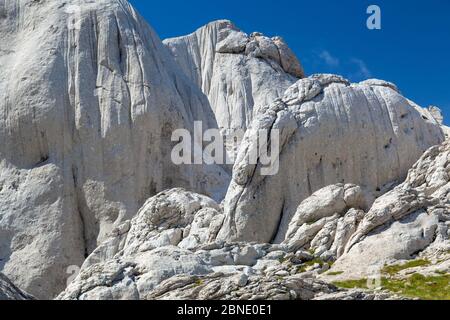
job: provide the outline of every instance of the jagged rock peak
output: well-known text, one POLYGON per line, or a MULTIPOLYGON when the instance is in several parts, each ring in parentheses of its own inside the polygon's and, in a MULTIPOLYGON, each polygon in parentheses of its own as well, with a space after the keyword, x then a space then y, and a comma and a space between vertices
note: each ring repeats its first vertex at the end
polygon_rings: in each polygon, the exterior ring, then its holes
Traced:
POLYGON ((269 38, 259 33, 248 35, 241 31, 231 22, 227 20, 220 20, 208 24, 189 35, 164 40, 164 43, 187 76, 202 89, 208 97, 215 114, 219 127, 226 133, 233 133, 237 130, 245 130, 252 120, 259 107, 264 106, 280 96, 291 85, 304 76, 303 69, 294 54, 280 37, 269 38))
MULTIPOLYGON (((285 42, 282 37, 277 36, 270 38, 258 32, 254 32, 249 35, 240 30, 231 20, 218 20, 209 23, 186 37, 196 38, 200 41, 208 40, 216 53, 241 54, 249 56, 256 57, 270 61, 275 62, 282 67, 285 72, 297 78, 303 78, 305 75, 302 67, 299 61, 295 55, 285 42), (206 34, 208 39, 199 39, 199 35, 205 37, 206 34)), ((179 37, 166 40, 165 42, 170 47, 170 43, 177 40, 181 40, 185 37, 179 37)))
POLYGON ((435 120, 440 124, 443 125, 444 118, 442 112, 442 111, 439 107, 435 106, 430 106, 429 105, 428 110, 432 115, 435 120))

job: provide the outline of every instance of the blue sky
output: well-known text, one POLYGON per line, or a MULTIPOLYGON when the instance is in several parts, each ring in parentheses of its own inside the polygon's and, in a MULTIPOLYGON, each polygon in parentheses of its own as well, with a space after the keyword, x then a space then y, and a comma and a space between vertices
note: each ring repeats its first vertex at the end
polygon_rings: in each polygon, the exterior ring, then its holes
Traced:
POLYGON ((131 0, 131 2, 153 27, 162 39, 189 33, 212 20, 223 19, 232 20, 239 28, 248 33, 258 31, 270 36, 280 35, 284 38, 300 59, 307 73, 338 73, 353 81, 358 81, 371 77, 387 80, 396 83, 404 95, 423 106, 434 104, 443 109, 446 119, 446 124, 450 123, 450 0, 371 0, 280 0, 276 1, 262 0, 192 0, 188 1, 174 0, 131 0), (366 26, 367 6, 375 4, 381 8, 382 18, 382 30, 368 30, 366 26))

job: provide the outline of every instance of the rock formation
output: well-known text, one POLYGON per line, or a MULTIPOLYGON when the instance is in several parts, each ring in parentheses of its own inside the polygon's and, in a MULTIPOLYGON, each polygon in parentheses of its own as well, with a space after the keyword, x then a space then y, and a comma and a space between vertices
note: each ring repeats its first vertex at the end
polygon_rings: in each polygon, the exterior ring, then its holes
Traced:
POLYGON ((9 300, 30 300, 34 299, 32 296, 24 292, 16 287, 7 277, 0 273, 0 301, 9 300))
POLYGON ((444 123, 444 117, 442 113, 442 110, 436 106, 429 106, 426 110, 428 111, 429 115, 433 118, 440 124, 443 131, 446 136, 446 138, 450 138, 450 127, 446 126, 444 123))
POLYGON ((289 225, 300 202, 319 189, 337 183, 359 185, 370 206, 370 200, 388 190, 392 184, 402 182, 410 168, 428 148, 444 141, 444 135, 440 126, 432 117, 426 118, 424 110, 403 97, 393 84, 378 80, 370 80, 357 84, 351 84, 346 80, 336 75, 316 75, 300 80, 286 91, 283 97, 265 107, 246 133, 233 170, 233 178, 225 200, 225 220, 218 239, 230 241, 280 242, 284 240, 289 225), (262 130, 278 130, 280 136, 279 151, 279 170, 277 174, 265 176, 261 173, 261 166, 249 162, 250 154, 256 148, 253 136, 262 130))
MULTIPOLYGON (((376 200, 369 211, 363 215, 345 246, 345 252, 332 268, 342 271, 341 278, 362 278, 367 277, 370 270, 377 267, 381 268, 385 265, 398 261, 409 260, 421 254, 426 257, 449 253, 450 246, 450 142, 447 140, 443 145, 431 147, 411 169, 405 182, 404 182, 376 200)), ((443 271, 449 273, 448 257, 440 262, 447 264, 447 269, 443 271)))
MULTIPOLYGON (((245 34, 227 20, 215 21, 187 36, 162 41, 126 0, 66 0, 60 1, 0 0, 0 273, 0 299, 33 299, 14 285, 40 298, 95 300, 116 299, 329 299, 404 299, 386 290, 340 289, 335 281, 353 279, 361 282, 372 275, 372 269, 413 261, 413 272, 424 276, 450 274, 450 141, 444 141, 449 131, 437 106, 424 109, 401 95, 396 85, 374 78, 354 85, 340 76, 323 74, 306 77, 298 60, 280 37, 269 38, 259 33, 245 34), (177 128, 194 132, 195 122, 200 120, 204 129, 221 129, 226 135, 245 130, 231 176, 224 165, 176 165, 170 158, 175 144, 171 136, 177 128), (264 175, 261 153, 256 164, 249 160, 263 145, 280 161, 272 175, 264 175), (281 135, 279 149, 269 136, 266 142, 253 139, 263 130, 281 135), (69 282, 78 265, 81 272, 69 282)), ((396 277, 407 278, 409 270, 397 268, 396 277)), ((194 137, 196 147, 205 145, 198 137, 194 137)))
POLYGON ((352 291, 341 290, 299 270, 301 265, 312 260, 313 256, 304 251, 289 252, 286 247, 268 244, 242 243, 227 244, 213 241, 223 218, 220 208, 212 199, 180 189, 174 189, 159 194, 147 201, 135 218, 119 227, 114 232, 112 237, 98 248, 85 262, 79 275, 57 299, 97 300, 160 299, 299 299, 332 299, 338 297, 342 299, 385 299, 394 297, 388 293, 375 294, 356 290, 352 291))
POLYGON ((208 97, 215 114, 219 127, 227 134, 235 134, 237 130, 245 130, 252 120, 254 111, 281 96, 288 87, 304 76, 303 69, 293 52, 280 37, 269 38, 259 33, 245 34, 229 21, 221 20, 209 24, 186 36, 164 40, 164 44, 168 47, 175 59, 190 79, 199 86, 208 97))
POLYGON ((449 272, 450 227, 448 213, 450 209, 450 141, 428 150, 410 171, 406 181, 376 200, 369 210, 355 209, 367 206, 362 189, 354 185, 333 185, 320 190, 300 204, 289 227, 285 241, 281 244, 229 243, 214 240, 224 217, 220 207, 212 199, 180 189, 163 192, 148 200, 133 220, 117 228, 110 240, 101 245, 86 261, 79 275, 59 297, 59 299, 319 299, 401 299, 391 293, 354 290, 342 290, 324 281, 367 277, 374 267, 416 258, 419 253, 439 257, 433 269, 421 269, 420 272, 449 272), (330 271, 330 264, 336 260, 330 271))
POLYGON ((227 174, 220 166, 175 166, 170 159, 172 131, 179 128, 191 129, 195 120, 202 121, 204 130, 217 127, 209 102, 200 89, 185 76, 154 32, 126 0, 79 1, 71 0, 61 1, 5 0, 0 5, 0 261, 0 269, 18 285, 39 297, 52 297, 65 287, 67 266, 81 264, 86 256, 120 223, 132 217, 147 198, 169 187, 181 186, 213 196, 217 199, 222 198, 228 183, 227 174))

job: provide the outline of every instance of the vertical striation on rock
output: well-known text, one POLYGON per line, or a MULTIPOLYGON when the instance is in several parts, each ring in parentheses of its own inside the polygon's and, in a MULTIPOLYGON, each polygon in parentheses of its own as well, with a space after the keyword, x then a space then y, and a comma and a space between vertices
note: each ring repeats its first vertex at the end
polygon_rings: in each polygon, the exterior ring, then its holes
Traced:
POLYGON ((107 236, 114 226, 132 217, 148 197, 170 187, 178 186, 205 193, 220 199, 227 186, 227 174, 220 166, 175 166, 170 159, 172 146, 171 137, 173 130, 181 128, 192 130, 194 121, 202 121, 204 130, 218 127, 206 96, 185 76, 153 30, 125 0, 67 0, 63 1, 3 0, 0 4, 0 145, 0 269, 19 285, 39 297, 52 297, 65 287, 67 266, 81 264, 86 256, 107 236))

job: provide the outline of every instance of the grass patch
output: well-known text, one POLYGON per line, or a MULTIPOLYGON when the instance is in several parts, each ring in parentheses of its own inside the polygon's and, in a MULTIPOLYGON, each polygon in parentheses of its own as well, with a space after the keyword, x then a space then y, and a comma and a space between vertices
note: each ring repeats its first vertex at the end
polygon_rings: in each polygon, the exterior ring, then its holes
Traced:
MULTIPOLYGON (((450 275, 432 276, 427 277, 419 274, 416 274, 406 279, 391 279, 383 278, 381 282, 382 284, 382 289, 384 289, 405 297, 412 298, 418 298, 422 300, 450 300, 450 275)), ((360 280, 353 280, 334 282, 333 284, 340 288, 351 289, 356 288, 367 289, 367 279, 362 279, 360 280)))
POLYGON ((390 275, 394 275, 403 270, 421 266, 427 266, 431 264, 431 262, 427 260, 412 260, 404 264, 398 265, 385 266, 382 271, 382 272, 390 275))
POLYGON ((339 281, 333 282, 334 285, 340 288, 351 289, 358 288, 365 289, 369 288, 367 286, 367 279, 362 279, 358 280, 353 280, 339 281))
POLYGON ((331 268, 332 264, 331 262, 326 262, 319 258, 314 258, 314 259, 303 263, 302 265, 298 267, 297 272, 300 273, 306 272, 306 270, 307 268, 316 264, 319 264, 321 268, 325 263, 328 263, 330 266, 331 268))
POLYGON ((418 298, 422 300, 450 300, 450 275, 432 276, 427 277, 419 274, 415 274, 407 279, 383 279, 382 284, 383 288, 407 297, 414 298, 418 298))
POLYGON ((204 284, 203 280, 199 279, 198 278, 195 282, 195 287, 198 287, 204 284))
POLYGON ((337 271, 333 272, 329 272, 325 274, 331 276, 335 276, 345 273, 342 271, 337 271))

